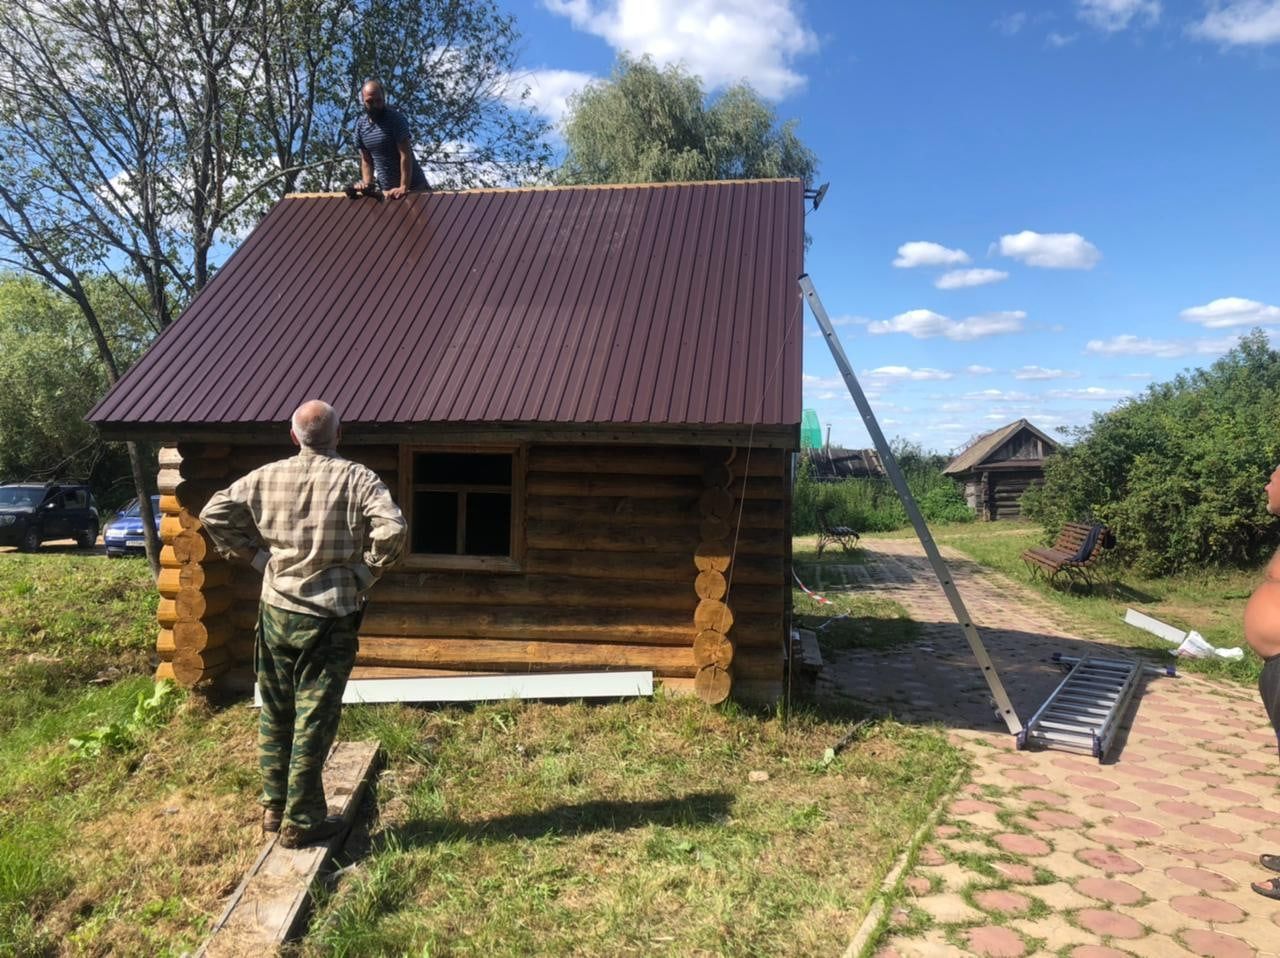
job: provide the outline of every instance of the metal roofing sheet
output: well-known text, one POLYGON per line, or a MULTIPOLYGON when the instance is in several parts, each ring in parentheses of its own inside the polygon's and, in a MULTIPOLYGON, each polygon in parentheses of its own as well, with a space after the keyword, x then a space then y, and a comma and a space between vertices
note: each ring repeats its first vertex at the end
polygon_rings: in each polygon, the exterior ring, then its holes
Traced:
POLYGON ((350 423, 468 422, 793 425, 801 416, 801 296, 795 280, 803 270, 803 191, 799 180, 765 180, 684 184, 471 191, 412 195, 396 202, 353 201, 341 196, 289 196, 273 209, 191 305, 87 417, 101 425, 280 423, 306 398, 324 398, 350 423))

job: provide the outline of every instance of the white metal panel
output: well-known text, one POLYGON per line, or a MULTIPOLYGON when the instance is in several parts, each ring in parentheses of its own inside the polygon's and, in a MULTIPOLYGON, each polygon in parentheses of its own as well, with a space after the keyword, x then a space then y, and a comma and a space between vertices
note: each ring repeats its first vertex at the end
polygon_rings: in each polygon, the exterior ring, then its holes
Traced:
POLYGON ((1186 638, 1187 633, 1161 621, 1132 609, 1127 609, 1124 619, 1126 623, 1147 631, 1169 642, 1180 643, 1186 638))
MULTIPOLYGON (((653 671, 618 671, 614 672, 473 675, 350 680, 347 684, 343 698, 344 704, 367 704, 397 702, 449 702, 500 701, 510 699, 565 699, 649 696, 653 694, 653 671)), ((255 683, 254 706, 261 707, 260 691, 255 683)))

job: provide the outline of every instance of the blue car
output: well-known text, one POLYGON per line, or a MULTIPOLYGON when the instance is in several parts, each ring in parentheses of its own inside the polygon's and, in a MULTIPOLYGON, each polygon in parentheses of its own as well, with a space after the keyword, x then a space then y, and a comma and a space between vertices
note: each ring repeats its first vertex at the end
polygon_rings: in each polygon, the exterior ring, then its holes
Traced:
MULTIPOLYGON (((145 543, 138 499, 136 497, 119 510, 108 522, 102 532, 108 558, 116 558, 129 554, 145 554, 145 543)), ((159 505, 159 495, 150 497, 158 535, 161 516, 159 505)))

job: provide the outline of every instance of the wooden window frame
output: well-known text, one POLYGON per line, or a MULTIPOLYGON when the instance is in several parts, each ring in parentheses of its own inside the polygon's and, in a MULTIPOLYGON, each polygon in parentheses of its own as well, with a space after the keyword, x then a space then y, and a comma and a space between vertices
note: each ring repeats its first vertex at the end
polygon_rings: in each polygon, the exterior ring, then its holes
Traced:
MULTIPOLYGON (((412 541, 414 494, 417 485, 413 479, 413 456, 418 453, 509 454, 512 458, 510 552, 509 556, 492 556, 416 553, 409 551, 398 566, 408 570, 483 571, 520 574, 524 568, 525 544, 525 485, 527 454, 525 444, 497 444, 491 445, 414 443, 400 445, 398 478, 400 507, 408 523, 411 549, 412 541)), ((465 515, 465 510, 459 510, 459 522, 465 515)))

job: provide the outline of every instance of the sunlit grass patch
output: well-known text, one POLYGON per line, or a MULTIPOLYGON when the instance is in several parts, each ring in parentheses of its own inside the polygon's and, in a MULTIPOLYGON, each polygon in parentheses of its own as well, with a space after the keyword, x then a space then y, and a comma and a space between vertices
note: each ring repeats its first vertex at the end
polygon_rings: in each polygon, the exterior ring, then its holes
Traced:
MULTIPOLYGON (((826 955, 841 950, 883 875, 943 794, 962 760, 940 732, 883 722, 866 726, 846 751, 824 763, 824 752, 847 734, 853 717, 843 713, 769 714, 662 696, 601 704, 504 703, 436 708, 391 705, 347 708, 340 737, 381 740, 386 756, 368 823, 373 851, 351 864, 319 907, 317 924, 297 950, 315 955, 768 954, 826 955)), ((181 954, 195 950, 260 847, 254 712, 240 704, 218 709, 196 695, 138 711, 155 693, 147 661, 154 638, 154 594, 144 564, 77 557, 6 556, 0 571, 0 781, 0 905, 0 954, 181 954)), ((850 595, 846 601, 870 620, 898 621, 899 613, 850 595)))
POLYGON ((797 627, 815 630, 822 649, 832 651, 857 648, 887 648, 916 641, 919 637, 920 627, 899 603, 872 592, 826 589, 820 593, 828 602, 821 602, 796 588, 793 592, 793 622, 797 627))
MULTIPOLYGON (((846 720, 812 714, 782 718, 708 709, 696 700, 661 697, 603 705, 502 704, 426 712, 405 721, 422 724, 434 751, 415 777, 393 762, 379 789, 383 815, 372 852, 324 905, 303 950, 309 954, 551 955, 556 954, 828 954, 842 949, 873 888, 960 767, 961 758, 939 733, 890 723, 875 725, 829 765, 822 753, 848 730, 846 720)), ((354 727, 369 721, 352 710, 346 721, 354 727)))
POLYGON ((1026 549, 1043 543, 1042 529, 1029 523, 996 523, 976 523, 938 538, 981 563, 1031 587, 1075 619, 1109 641, 1140 653, 1153 654, 1163 664, 1176 662, 1168 652, 1175 646, 1122 621, 1127 608, 1135 609, 1185 631, 1195 629, 1217 648, 1245 648, 1245 656, 1236 662, 1218 659, 1176 659, 1178 668, 1249 685, 1255 685, 1262 663, 1245 645, 1243 633, 1243 609, 1254 586, 1263 578, 1262 571, 1206 569, 1199 573, 1157 578, 1144 578, 1107 559, 1095 574, 1096 584, 1091 590, 1062 588, 1030 574, 1019 556, 1026 549))

